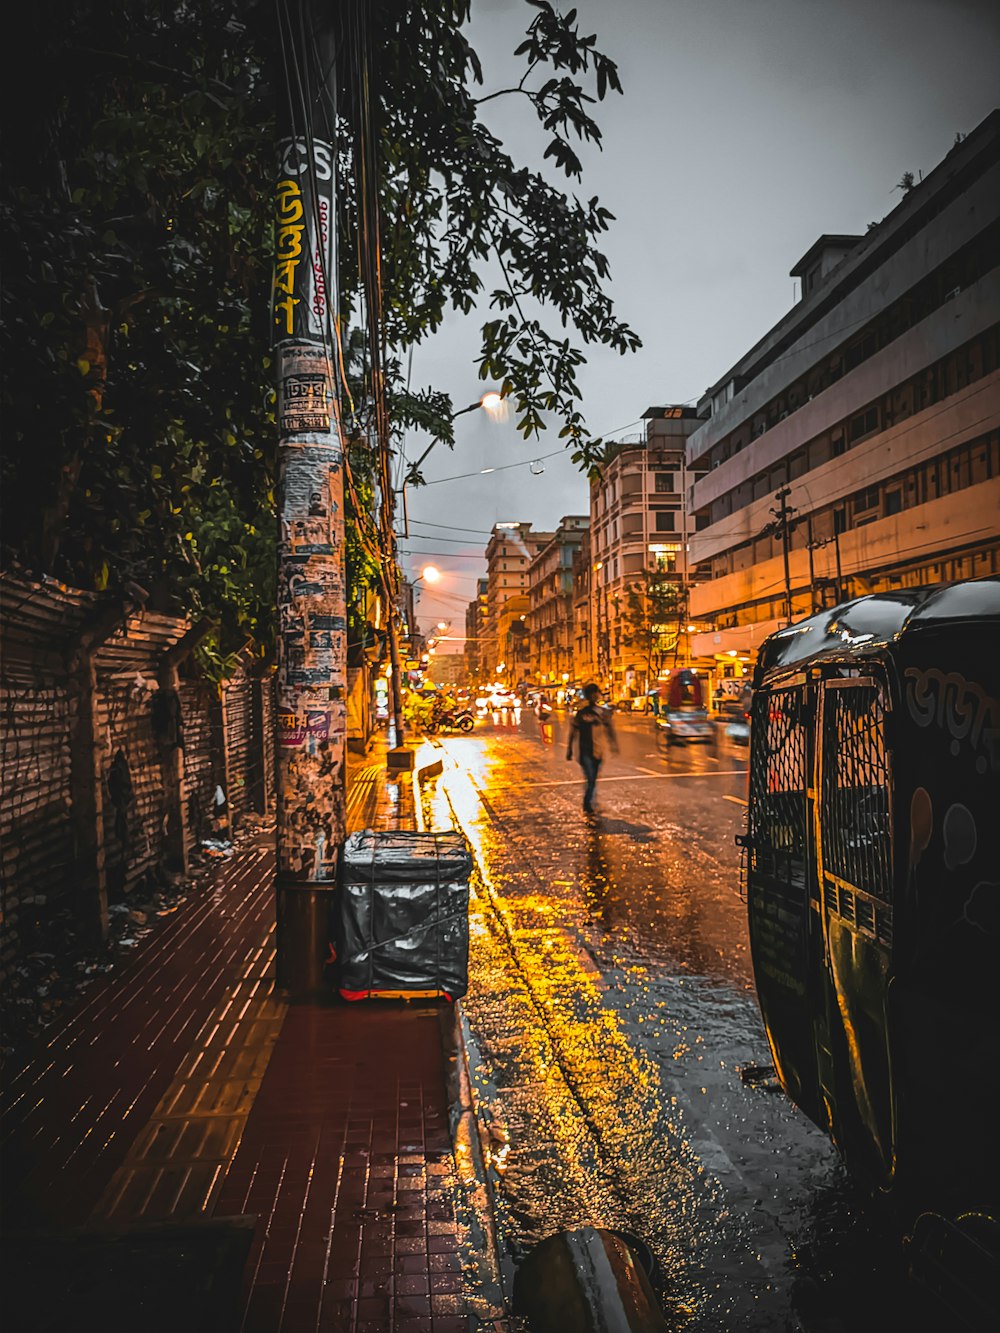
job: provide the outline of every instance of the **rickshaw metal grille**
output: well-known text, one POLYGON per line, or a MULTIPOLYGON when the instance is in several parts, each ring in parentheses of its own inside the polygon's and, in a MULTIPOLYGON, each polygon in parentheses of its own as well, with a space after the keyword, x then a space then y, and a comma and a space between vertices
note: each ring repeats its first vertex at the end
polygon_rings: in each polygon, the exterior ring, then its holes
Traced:
POLYGON ((823 901, 827 911, 836 915, 860 933, 889 947, 892 943, 892 909, 891 905, 837 880, 825 871, 823 901))
POLYGON ((798 689, 757 692, 752 707, 749 819, 750 870, 785 880, 793 863, 802 864, 805 857, 807 824, 806 817, 806 738, 803 693, 798 689))
POLYGON ((885 720, 881 689, 876 682, 829 681, 825 686, 823 714, 821 810, 822 870, 840 882, 836 894, 827 894, 831 905, 836 899, 839 914, 871 934, 880 934, 872 907, 862 908, 853 894, 848 908, 844 891, 854 887, 882 902, 889 902, 891 891, 889 767, 885 742, 885 720))

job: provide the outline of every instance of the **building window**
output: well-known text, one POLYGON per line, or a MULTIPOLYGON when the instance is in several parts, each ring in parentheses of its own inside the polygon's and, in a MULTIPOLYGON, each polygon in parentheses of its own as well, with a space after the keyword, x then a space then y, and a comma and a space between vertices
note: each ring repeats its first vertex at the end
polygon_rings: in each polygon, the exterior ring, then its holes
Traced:
POLYGON ((837 457, 841 455, 845 452, 845 441, 842 434, 833 438, 831 444, 831 457, 837 457))
POLYGON ((664 472, 657 472, 655 475, 655 493, 673 493, 675 489, 674 473, 664 472))
POLYGON ((675 529, 675 518, 674 511, 662 511, 655 514, 655 531, 660 532, 673 532, 675 529))
POLYGON ((847 525, 846 507, 834 508, 833 514, 834 526, 834 534, 839 535, 846 531, 847 525))
POLYGON ((848 349, 845 358, 847 370, 851 370, 865 360, 874 355, 877 350, 877 339, 874 332, 870 332, 848 349))
POLYGON ((852 444, 877 430, 878 426, 878 408, 873 406, 852 418, 849 427, 849 437, 852 444))
POLYGON ((853 508, 855 514, 872 510, 878 508, 880 499, 879 486, 871 486, 858 493, 853 502, 853 508))
POLYGON ((651 544, 647 547, 651 563, 657 572, 673 572, 676 567, 676 559, 680 549, 679 544, 672 543, 668 544, 651 544))
POLYGON ((901 512, 902 506, 902 493, 901 489, 886 492, 885 501, 885 514, 888 516, 901 512))

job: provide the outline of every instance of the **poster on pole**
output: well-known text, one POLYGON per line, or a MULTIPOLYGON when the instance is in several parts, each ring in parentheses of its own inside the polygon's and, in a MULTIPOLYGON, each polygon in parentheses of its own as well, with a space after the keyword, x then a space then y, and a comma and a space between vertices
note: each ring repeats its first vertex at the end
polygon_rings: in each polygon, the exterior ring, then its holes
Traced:
POLYGON ((324 346, 312 343, 286 342, 277 349, 278 363, 278 418, 279 430, 282 437, 307 432, 324 434, 330 431, 333 420, 333 388, 330 359, 324 346))
POLYGON ((329 345, 332 340, 330 297, 334 273, 333 214, 333 146, 324 140, 287 138, 279 142, 279 170, 275 193, 275 258, 273 283, 274 343, 294 338, 329 345))

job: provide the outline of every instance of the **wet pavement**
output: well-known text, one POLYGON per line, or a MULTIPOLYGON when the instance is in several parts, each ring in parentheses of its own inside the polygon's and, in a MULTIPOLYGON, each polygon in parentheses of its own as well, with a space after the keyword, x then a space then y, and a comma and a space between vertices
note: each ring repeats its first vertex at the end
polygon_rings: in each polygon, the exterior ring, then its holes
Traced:
POLYGON ((463 1005, 480 1114, 486 1126, 501 1235, 514 1259, 553 1230, 590 1224, 624 1229, 645 1239, 659 1264, 664 1307, 671 1327, 698 1330, 853 1329, 942 1327, 924 1319, 902 1273, 901 1252, 888 1219, 847 1181, 834 1149, 766 1077, 770 1056, 754 996, 735 836, 743 827, 747 753, 725 741, 660 750, 649 718, 618 719, 619 752, 602 765, 596 818, 583 817, 581 770, 565 760, 565 717, 542 730, 532 715, 507 713, 480 722, 472 736, 443 738, 447 761, 428 814, 442 828, 455 819, 476 848, 481 876, 473 906, 470 992, 463 1005))
MULTIPOLYGON (((119 1333, 241 1328, 246 1333, 466 1333, 503 1316, 493 1248, 485 1234, 468 1098, 452 1086, 463 1081, 450 1006, 387 1001, 355 1005, 321 1000, 291 1004, 274 987, 274 833, 263 828, 132 950, 126 963, 102 975, 40 1035, 31 1059, 2 1089, 2 1227, 4 1328, 46 1333, 72 1323, 119 1333)), ((382 747, 353 769, 347 811, 351 827, 410 828, 416 816, 410 781, 389 781, 382 747)))

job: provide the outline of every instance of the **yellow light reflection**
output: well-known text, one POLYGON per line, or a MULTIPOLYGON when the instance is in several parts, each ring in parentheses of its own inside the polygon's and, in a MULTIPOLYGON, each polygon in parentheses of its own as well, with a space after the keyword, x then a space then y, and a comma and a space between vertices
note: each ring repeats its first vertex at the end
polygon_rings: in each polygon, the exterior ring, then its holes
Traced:
MULTIPOLYGON (((498 1134, 495 1107, 487 1107, 484 1117, 490 1125, 489 1159, 521 1206, 527 1206, 545 1229, 625 1224, 619 1202, 623 1180, 630 1186, 629 1213, 648 1219, 648 1233, 660 1260, 680 1276, 695 1238, 711 1234, 705 1192, 714 1190, 675 1099, 667 1096, 657 1067, 626 1029, 627 1017, 604 1001, 607 983, 566 924, 567 901, 556 892, 559 882, 548 877, 534 893, 519 870, 515 893, 504 894, 501 876, 512 874, 510 859, 503 855, 504 836, 487 812, 477 788, 495 804, 509 785, 498 759, 479 751, 463 753, 464 770, 446 766, 435 795, 435 827, 459 826, 471 845, 486 882, 475 883, 470 912, 470 991, 462 1003, 474 1031, 490 1033, 475 1081, 490 1098, 491 1066, 503 1069, 505 1126, 498 1134), (552 1198, 550 1168, 539 1174, 536 1155, 519 1157, 520 1142, 543 1144, 561 1185, 558 1199, 552 1198), (494 866, 498 876, 495 884, 488 878, 494 866)), ((690 1282, 678 1281, 675 1307, 696 1310, 706 1298, 701 1276, 693 1273, 690 1282)), ((641 995, 650 985, 645 969, 627 968, 641 995)), ((650 1003, 649 1022, 660 1023, 661 1012, 650 1003)))

